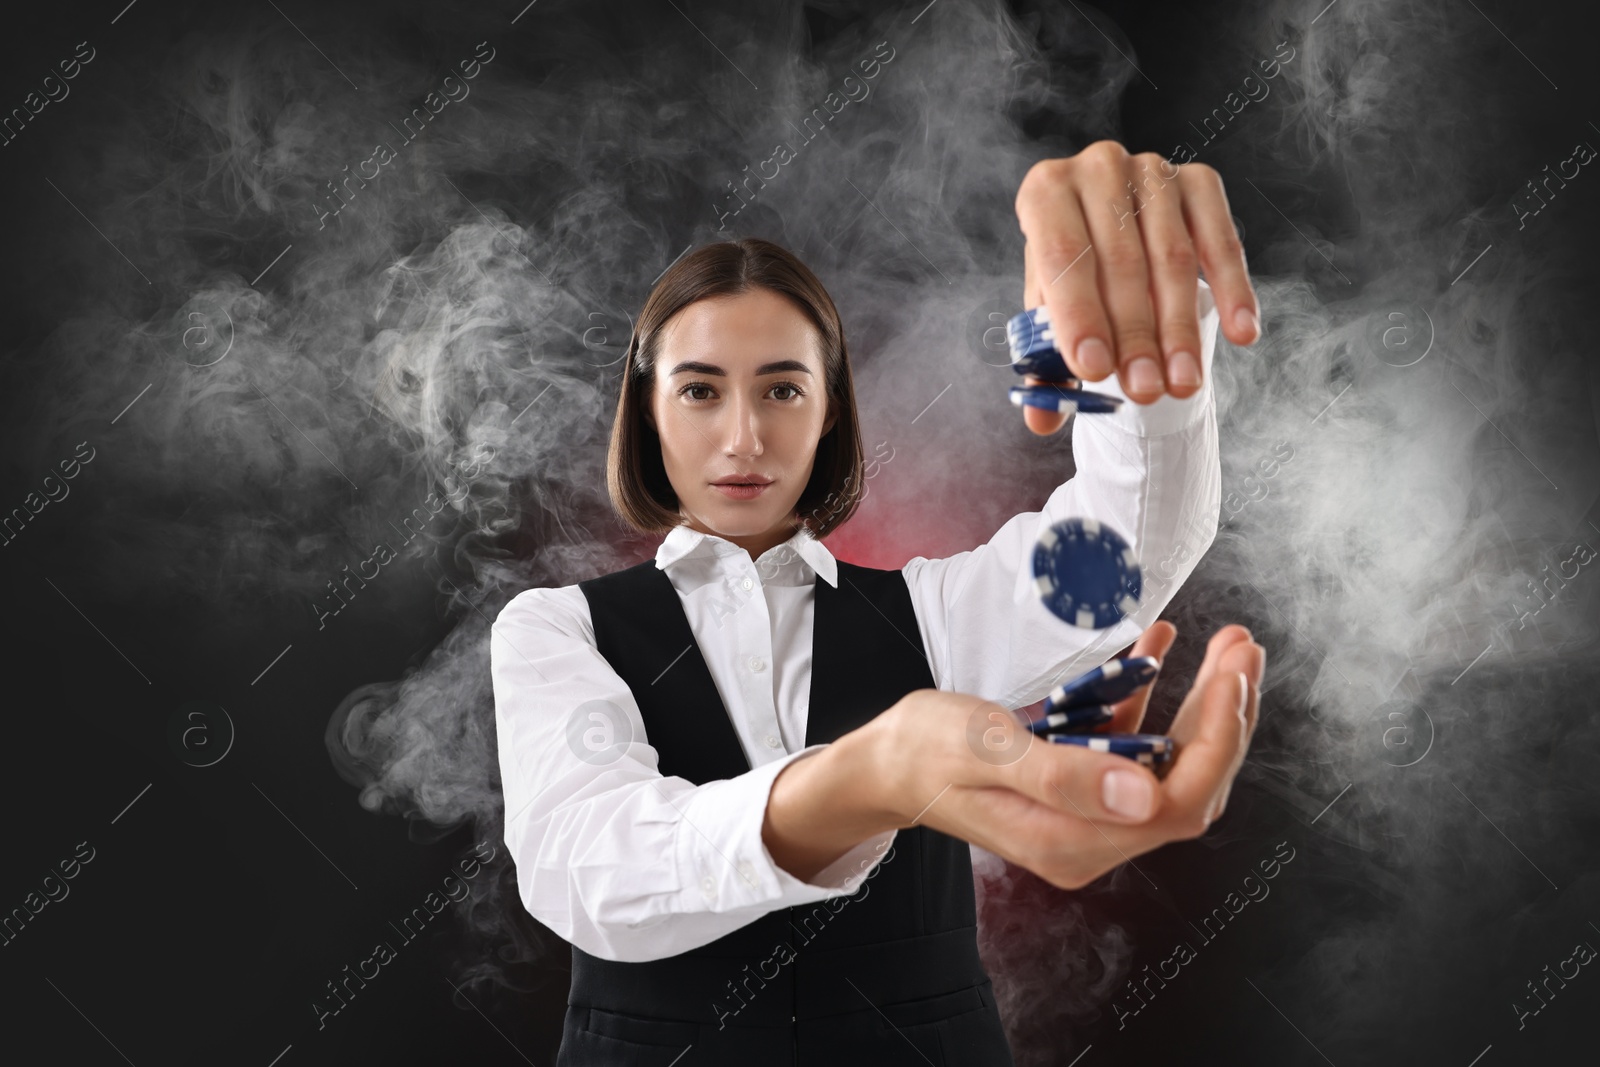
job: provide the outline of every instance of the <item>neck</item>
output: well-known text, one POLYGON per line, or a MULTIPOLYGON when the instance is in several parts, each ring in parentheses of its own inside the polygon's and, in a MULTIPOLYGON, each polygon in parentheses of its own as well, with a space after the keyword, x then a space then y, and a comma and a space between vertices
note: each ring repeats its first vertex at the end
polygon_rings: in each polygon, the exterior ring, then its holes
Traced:
POLYGON ((790 523, 782 524, 761 534, 741 535, 730 535, 711 530, 695 519, 691 518, 686 522, 690 529, 720 537, 744 549, 753 561, 772 548, 784 543, 795 534, 798 527, 790 523))

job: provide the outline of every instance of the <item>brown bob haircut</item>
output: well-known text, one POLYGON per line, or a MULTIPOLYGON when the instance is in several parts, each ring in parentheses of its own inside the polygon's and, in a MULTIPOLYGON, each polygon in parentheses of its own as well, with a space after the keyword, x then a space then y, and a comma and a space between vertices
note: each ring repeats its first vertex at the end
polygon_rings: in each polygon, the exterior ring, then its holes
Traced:
POLYGON ((794 509, 796 525, 806 525, 819 540, 848 519, 859 503, 864 464, 850 363, 838 311, 820 281, 797 257, 777 244, 757 237, 705 245, 677 261, 652 289, 634 327, 623 370, 621 391, 608 451, 607 484, 613 507, 630 526, 645 533, 665 533, 682 522, 678 498, 666 474, 659 434, 643 417, 653 391, 662 327, 680 310, 701 299, 765 289, 789 298, 817 328, 827 391, 837 416, 833 427, 819 438, 811 476, 794 509))

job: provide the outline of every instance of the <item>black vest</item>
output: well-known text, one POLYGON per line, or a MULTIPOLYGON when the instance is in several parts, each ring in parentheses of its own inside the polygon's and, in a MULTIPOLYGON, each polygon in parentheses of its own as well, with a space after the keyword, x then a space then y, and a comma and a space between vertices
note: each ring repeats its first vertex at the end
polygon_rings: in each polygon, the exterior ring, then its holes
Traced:
MULTIPOLYGON (((800 1064, 899 1063, 1010 1065, 1011 1056, 977 948, 973 877, 967 843, 924 827, 899 830, 894 845, 853 895, 769 913, 708 944, 659 961, 611 962, 572 947, 572 980, 558 1067, 598 1064, 800 1064)), ((640 708, 648 740, 659 754, 659 772, 699 784, 734 777, 751 769, 671 583, 653 560, 578 584, 588 600, 598 651, 629 686, 640 708)), ((838 589, 816 580, 813 661, 805 744, 827 743, 869 721, 913 689, 934 687, 908 590, 901 573, 838 562, 838 589)))

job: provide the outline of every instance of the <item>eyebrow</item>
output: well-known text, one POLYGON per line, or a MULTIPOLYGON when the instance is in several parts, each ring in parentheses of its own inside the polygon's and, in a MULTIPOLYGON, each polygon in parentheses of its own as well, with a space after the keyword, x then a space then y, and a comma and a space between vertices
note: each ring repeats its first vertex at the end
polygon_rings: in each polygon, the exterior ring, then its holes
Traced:
MULTIPOLYGON (((791 359, 762 364, 755 372, 757 376, 783 372, 796 372, 810 375, 811 371, 803 362, 791 359)), ((668 377, 683 373, 695 373, 719 376, 726 376, 726 371, 717 365, 696 361, 684 361, 673 367, 668 377)))

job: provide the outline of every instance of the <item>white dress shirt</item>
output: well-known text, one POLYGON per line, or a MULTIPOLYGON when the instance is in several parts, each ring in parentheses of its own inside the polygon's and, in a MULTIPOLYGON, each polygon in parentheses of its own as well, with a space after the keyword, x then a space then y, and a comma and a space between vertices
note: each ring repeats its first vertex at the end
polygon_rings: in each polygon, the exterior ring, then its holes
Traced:
MULTIPOLYGON (((774 910, 855 892, 898 831, 867 839, 806 883, 775 865, 760 836, 770 787, 784 766, 825 746, 804 747, 810 685, 815 580, 838 584, 835 557, 804 528, 754 561, 732 542, 680 525, 665 536, 654 557, 679 595, 691 629, 752 769, 731 779, 700 784, 662 775, 631 691, 597 650, 587 601, 578 585, 526 589, 507 604, 491 627, 491 664, 508 849, 516 865, 520 898, 530 914, 565 940, 604 960, 643 961, 672 956, 712 941, 774 910), (575 715, 609 700, 626 744, 593 761, 573 744, 575 715)), ((1078 473, 1052 491, 1042 510, 1014 515, 984 545, 944 559, 912 558, 902 567, 936 688, 981 696, 1013 709, 1036 703, 1059 681, 1103 662, 1135 640, 1158 616, 1216 536, 1222 494, 1211 362, 1219 320, 1210 287, 1199 281, 1204 387, 1192 397, 1140 405, 1128 401, 1114 375, 1090 387, 1125 400, 1115 413, 1075 417, 1070 437, 1078 473), (1067 625, 1044 608, 1030 573, 1033 547, 1044 528, 1070 517, 1094 518, 1125 536, 1145 568, 1141 606, 1114 626, 1098 632, 1067 625)))

